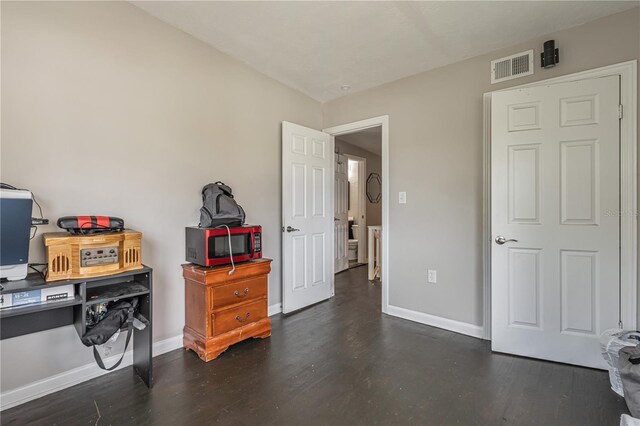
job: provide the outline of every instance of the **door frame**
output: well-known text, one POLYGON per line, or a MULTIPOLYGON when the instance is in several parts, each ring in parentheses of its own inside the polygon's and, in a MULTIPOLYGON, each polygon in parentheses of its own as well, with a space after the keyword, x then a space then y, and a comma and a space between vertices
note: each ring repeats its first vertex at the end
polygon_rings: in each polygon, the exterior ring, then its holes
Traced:
POLYGON ((620 101, 623 108, 623 118, 620 122, 620 233, 620 317, 625 329, 637 329, 638 284, 637 267, 637 245, 638 241, 637 226, 638 217, 637 186, 637 60, 625 62, 602 67, 484 93, 483 98, 483 261, 483 299, 484 312, 483 339, 491 341, 491 254, 492 240, 491 217, 491 97, 493 93, 520 88, 531 87, 611 76, 616 75, 620 77, 620 101))
MULTIPOLYGON (((358 162, 358 202, 359 214, 364 217, 357 222, 360 226, 360 222, 367 223, 366 204, 366 158, 350 154, 343 153, 349 159, 358 162)), ((365 243, 366 237, 366 229, 361 226, 358 227, 359 233, 356 237, 358 240, 358 263, 366 263, 367 247, 365 243)))
MULTIPOLYGON (((387 313, 389 304, 389 286, 390 288, 389 275, 390 266, 389 259, 389 241, 390 237, 389 218, 389 116, 385 115, 322 129, 331 136, 332 146, 335 146, 335 136, 348 133, 352 133, 357 131, 380 126, 382 137, 382 153, 381 157, 382 167, 382 232, 383 230, 381 245, 382 256, 381 275, 382 299, 381 309, 383 313, 387 313)), ((333 201, 333 192, 331 198, 333 201)))

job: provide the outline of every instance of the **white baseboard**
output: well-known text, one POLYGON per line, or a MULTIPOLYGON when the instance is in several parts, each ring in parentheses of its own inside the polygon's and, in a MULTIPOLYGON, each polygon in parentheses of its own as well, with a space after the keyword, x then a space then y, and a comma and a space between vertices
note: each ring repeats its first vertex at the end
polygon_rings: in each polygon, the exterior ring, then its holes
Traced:
POLYGON ((395 306, 389 305, 388 307, 387 314, 412 321, 443 329, 477 338, 483 338, 483 327, 476 325, 436 316, 395 306))
MULTIPOLYGON (((103 375, 109 372, 99 368, 95 362, 93 362, 65 372, 57 374, 22 387, 5 392, 0 394, 0 411, 16 406, 77 384, 103 375)), ((162 354, 182 347, 182 335, 178 335, 161 341, 155 342, 152 349, 154 357, 162 354)), ((130 349, 125 355, 121 364, 114 371, 133 365, 133 353, 130 349)), ((111 365, 119 359, 120 354, 104 359, 106 365, 111 365)))
MULTIPOLYGON (((0 411, 16 406, 66 388, 103 375, 110 372, 101 369, 93 362, 65 372, 57 374, 30 384, 0 394, 0 411)), ((152 349, 154 357, 182 347, 182 335, 178 335, 161 341, 155 342, 152 349)), ((132 350, 128 350, 121 364, 114 371, 133 365, 133 355, 132 350)), ((272 316, 282 312, 282 307, 281 302, 268 306, 268 315, 272 316)), ((116 362, 120 355, 116 355, 104 359, 105 365, 111 365, 116 362)))
POLYGON ((183 348, 183 335, 181 334, 154 343, 152 349, 153 358, 155 357, 179 348, 183 348))
POLYGON ((268 316, 272 316, 278 314, 282 312, 282 304, 280 303, 275 303, 277 304, 269 305, 268 308, 268 316))

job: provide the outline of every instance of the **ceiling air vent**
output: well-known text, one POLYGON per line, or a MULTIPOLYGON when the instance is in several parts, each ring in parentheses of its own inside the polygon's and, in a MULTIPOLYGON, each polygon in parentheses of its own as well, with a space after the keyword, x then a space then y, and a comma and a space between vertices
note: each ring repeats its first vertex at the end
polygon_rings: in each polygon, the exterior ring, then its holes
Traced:
POLYGON ((513 79, 533 74, 534 73, 533 50, 529 50, 496 60, 491 61, 491 84, 513 79))

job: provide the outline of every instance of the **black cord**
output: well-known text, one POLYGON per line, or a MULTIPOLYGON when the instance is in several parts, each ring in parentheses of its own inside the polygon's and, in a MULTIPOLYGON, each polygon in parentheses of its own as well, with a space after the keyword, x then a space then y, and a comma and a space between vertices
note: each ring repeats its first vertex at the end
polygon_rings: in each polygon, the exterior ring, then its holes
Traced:
POLYGON ((78 230, 77 234, 85 235, 98 232, 104 233, 113 232, 121 232, 127 228, 113 228, 109 226, 99 224, 96 222, 90 221, 79 224, 77 230, 78 230), (88 224, 93 226, 90 228, 82 228, 88 224))
POLYGON ((81 224, 79 224, 79 228, 82 229, 92 229, 90 228, 82 228, 87 224, 101 228, 111 229, 111 227, 97 223, 98 222, 89 221, 88 222, 84 222, 81 224))
POLYGON ((40 219, 44 219, 44 218, 41 206, 40 205, 36 199, 35 194, 34 196, 33 192, 31 193, 33 201, 37 206, 39 210, 40 215, 40 219))
POLYGON ((43 263, 31 263, 27 265, 29 266, 28 267, 40 275, 40 277, 44 280, 46 279, 47 265, 43 263), (35 267, 38 266, 44 266, 44 270, 39 270, 35 267))

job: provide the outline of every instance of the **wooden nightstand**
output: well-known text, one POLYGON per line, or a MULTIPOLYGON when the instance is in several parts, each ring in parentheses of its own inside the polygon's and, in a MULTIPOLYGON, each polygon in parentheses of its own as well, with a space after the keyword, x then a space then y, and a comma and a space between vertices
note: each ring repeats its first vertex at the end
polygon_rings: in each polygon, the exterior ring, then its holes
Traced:
POLYGON ((270 336, 271 328, 267 305, 268 277, 271 259, 260 259, 237 264, 234 274, 230 275, 231 265, 207 268, 191 264, 182 265, 185 282, 185 326, 183 332, 183 346, 196 352, 201 359, 208 361, 216 358, 231 345, 249 338, 265 338, 270 336))

